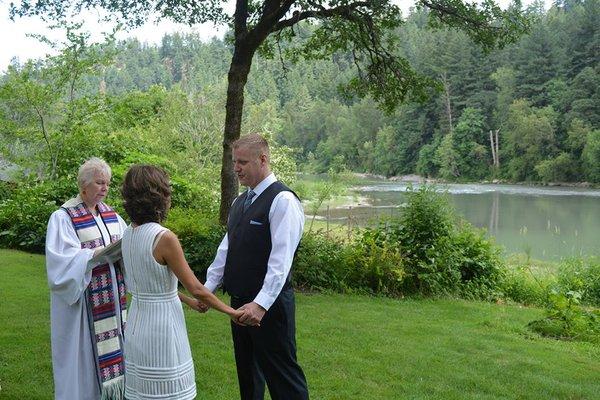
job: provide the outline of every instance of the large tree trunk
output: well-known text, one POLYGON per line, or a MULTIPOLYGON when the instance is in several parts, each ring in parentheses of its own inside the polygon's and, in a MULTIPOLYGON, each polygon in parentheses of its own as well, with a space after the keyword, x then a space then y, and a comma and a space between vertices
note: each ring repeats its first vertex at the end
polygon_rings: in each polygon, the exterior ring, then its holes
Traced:
POLYGON ((248 0, 237 0, 234 16, 234 33, 235 39, 234 52, 228 75, 228 84, 226 104, 226 113, 223 146, 223 153, 221 175, 221 198, 219 218, 221 224, 226 225, 229 210, 233 201, 238 194, 239 188, 238 180, 233 171, 232 152, 232 143, 240 137, 244 100, 244 89, 255 52, 268 36, 279 19, 284 16, 293 3, 288 0, 283 2, 275 1, 265 2, 262 16, 257 24, 249 31, 247 23, 249 13, 248 8, 248 0))
POLYGON ((239 190, 238 180, 233 171, 232 152, 232 143, 240 137, 244 100, 244 89, 250 69, 254 52, 248 50, 247 44, 241 43, 236 43, 236 47, 228 75, 228 84, 226 104, 226 112, 223 145, 223 151, 221 175, 221 197, 219 218, 222 225, 226 224, 229 210, 233 200, 237 197, 239 190))

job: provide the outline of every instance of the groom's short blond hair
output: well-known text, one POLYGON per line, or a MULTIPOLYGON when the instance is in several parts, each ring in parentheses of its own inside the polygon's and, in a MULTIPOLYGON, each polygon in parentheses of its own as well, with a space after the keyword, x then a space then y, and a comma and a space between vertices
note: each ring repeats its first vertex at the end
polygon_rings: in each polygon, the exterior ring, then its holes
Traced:
POLYGON ((257 133, 252 133, 240 137, 240 138, 233 143, 232 148, 236 149, 240 147, 245 147, 251 149, 255 153, 257 157, 263 154, 267 156, 267 159, 270 159, 270 150, 269 145, 266 139, 261 135, 257 133))

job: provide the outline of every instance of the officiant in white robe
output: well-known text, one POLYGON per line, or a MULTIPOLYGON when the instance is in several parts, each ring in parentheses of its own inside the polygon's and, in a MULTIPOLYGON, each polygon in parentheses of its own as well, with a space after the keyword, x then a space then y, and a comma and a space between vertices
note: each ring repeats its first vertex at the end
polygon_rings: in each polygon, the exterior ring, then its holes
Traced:
MULTIPOLYGON (((103 398, 119 398, 118 390, 108 391, 102 386, 103 381, 97 360, 99 352, 92 337, 106 332, 92 332, 90 328, 90 301, 85 293, 92 280, 92 269, 99 264, 89 262, 97 251, 120 238, 126 226, 122 218, 101 201, 107 196, 111 173, 107 164, 100 159, 92 158, 81 166, 78 178, 80 193, 77 197, 68 201, 51 215, 48 225, 46 240, 46 262, 48 282, 51 293, 51 338, 55 393, 55 400, 97 400, 103 398)), ((115 269, 112 265, 106 269, 110 275, 110 282, 115 308, 119 303, 119 290, 115 269)), ((114 336, 122 337, 122 324, 125 318, 124 314, 114 315, 110 321, 119 321, 117 328, 108 334, 113 340, 104 342, 105 347, 114 343, 114 336)), ((111 364, 110 368, 118 368, 111 364)))

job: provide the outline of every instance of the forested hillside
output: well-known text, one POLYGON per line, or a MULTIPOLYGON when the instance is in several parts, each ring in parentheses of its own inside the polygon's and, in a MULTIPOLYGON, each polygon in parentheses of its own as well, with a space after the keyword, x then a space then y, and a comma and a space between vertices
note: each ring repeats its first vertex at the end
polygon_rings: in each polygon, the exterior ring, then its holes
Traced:
MULTIPOLYGON (((268 49, 255 61, 247 88, 245 131, 258 130, 269 132, 280 144, 296 149, 295 156, 300 169, 320 172, 343 164, 351 170, 391 176, 412 173, 454 181, 501 179, 513 181, 574 182, 600 182, 600 69, 599 0, 566 0, 545 11, 541 2, 532 5, 528 11, 532 20, 531 32, 514 45, 486 54, 461 31, 429 29, 425 11, 413 11, 400 29, 397 51, 406 57, 419 72, 436 80, 438 86, 423 103, 408 101, 391 115, 382 112, 373 100, 347 97, 337 89, 339 85, 348 81, 354 68, 351 54, 336 54, 331 60, 293 62, 279 57, 279 48, 268 49), (273 58, 264 57, 271 50, 273 58)), ((95 75, 86 77, 82 92, 91 95, 101 92, 124 100, 132 90, 146 92, 156 85, 187 94, 197 109, 202 109, 203 122, 188 120, 187 129, 205 129, 208 122, 213 136, 221 130, 227 71, 232 52, 227 39, 202 42, 196 35, 177 35, 164 36, 160 46, 147 45, 134 40, 116 44, 117 55, 95 75)), ((299 41, 309 27, 303 26, 296 31, 299 41)), ((124 108, 128 101, 118 100, 124 108)), ((128 115, 136 125, 135 115, 128 115)))

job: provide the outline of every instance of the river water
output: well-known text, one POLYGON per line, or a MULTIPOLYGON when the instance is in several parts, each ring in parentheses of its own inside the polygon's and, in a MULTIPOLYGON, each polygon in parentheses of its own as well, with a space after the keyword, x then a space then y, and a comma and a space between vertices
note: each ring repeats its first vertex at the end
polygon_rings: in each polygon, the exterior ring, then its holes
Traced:
MULTIPOLYGON (((528 253, 534 258, 546 260, 557 260, 573 256, 588 255, 600 255, 600 190, 573 188, 524 186, 520 185, 470 184, 439 184, 436 188, 447 193, 457 212, 474 225, 487 230, 490 235, 494 236, 496 242, 505 248, 506 253, 528 253)), ((382 181, 363 181, 353 188, 359 199, 360 204, 349 211, 347 207, 329 211, 330 218, 350 216, 361 225, 384 216, 396 215, 401 212, 401 206, 405 201, 405 194, 409 183, 382 181)))

